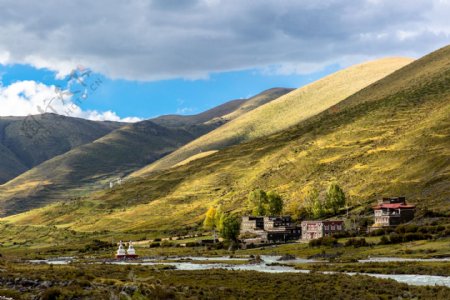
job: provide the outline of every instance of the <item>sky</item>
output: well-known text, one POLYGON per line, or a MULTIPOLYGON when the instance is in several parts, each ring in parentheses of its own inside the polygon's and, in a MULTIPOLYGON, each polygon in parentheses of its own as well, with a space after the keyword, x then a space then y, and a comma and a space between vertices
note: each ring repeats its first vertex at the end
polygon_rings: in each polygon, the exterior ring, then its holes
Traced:
POLYGON ((404 56, 417 58, 450 43, 450 0, 412 0, 408 1, 374 0, 351 1, 347 0, 239 0, 120 0, 72 1, 42 0, 38 1, 0 0, 0 116, 23 116, 45 112, 51 112, 94 120, 108 120, 133 122, 165 114, 195 114, 230 100, 249 97, 272 87, 299 87, 353 64, 388 56, 404 56))

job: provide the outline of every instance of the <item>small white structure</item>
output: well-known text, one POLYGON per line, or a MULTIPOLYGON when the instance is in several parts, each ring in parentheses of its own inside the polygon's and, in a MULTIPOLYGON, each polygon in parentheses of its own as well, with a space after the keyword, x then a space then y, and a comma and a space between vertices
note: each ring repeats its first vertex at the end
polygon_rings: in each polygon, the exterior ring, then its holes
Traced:
POLYGON ((127 252, 127 257, 132 258, 138 257, 137 256, 135 250, 132 244, 132 240, 131 242, 130 240, 129 245, 127 252))
POLYGON ((126 257, 126 252, 123 246, 123 244, 121 240, 119 243, 119 247, 116 254, 116 258, 121 259, 126 257))
POLYGON ((112 189, 115 185, 122 185, 123 181, 124 182, 123 178, 119 177, 120 178, 117 178, 113 180, 112 179, 109 183, 109 187, 112 189))
POLYGON ((128 248, 125 252, 125 249, 122 241, 119 242, 119 247, 116 254, 116 259, 133 259, 138 257, 132 243, 132 241, 129 242, 128 248))

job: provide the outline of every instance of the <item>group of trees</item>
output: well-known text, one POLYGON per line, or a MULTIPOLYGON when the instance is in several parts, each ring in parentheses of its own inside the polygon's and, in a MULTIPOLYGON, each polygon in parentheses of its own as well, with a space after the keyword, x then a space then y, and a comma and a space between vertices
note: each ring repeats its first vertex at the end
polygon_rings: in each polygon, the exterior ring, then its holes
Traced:
POLYGON ((227 240, 236 241, 239 234, 240 228, 240 220, 238 216, 231 214, 226 213, 222 211, 220 205, 218 208, 210 207, 206 213, 205 218, 203 223, 203 227, 207 230, 213 231, 214 241, 218 240, 217 239, 217 233, 219 233, 221 237, 227 240))
POLYGON ((308 189, 305 193, 303 204, 304 210, 309 218, 319 218, 323 216, 332 214, 334 215, 338 213, 341 208, 345 207, 346 203, 346 197, 344 192, 337 183, 331 183, 326 192, 325 197, 320 197, 318 190, 314 188, 308 189))
POLYGON ((257 189, 249 193, 248 198, 248 206, 254 216, 273 216, 282 214, 284 204, 283 200, 280 195, 272 191, 266 192, 260 189, 257 189))

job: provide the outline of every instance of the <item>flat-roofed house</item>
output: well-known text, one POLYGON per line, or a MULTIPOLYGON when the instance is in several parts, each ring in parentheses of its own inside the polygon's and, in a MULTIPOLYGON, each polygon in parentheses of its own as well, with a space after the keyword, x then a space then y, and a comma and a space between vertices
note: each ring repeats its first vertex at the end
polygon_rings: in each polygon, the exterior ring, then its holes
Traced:
POLYGON ((304 221, 301 223, 302 233, 302 240, 311 240, 321 238, 327 236, 331 236, 332 234, 340 232, 344 230, 344 225, 343 221, 336 220, 336 221, 321 220, 317 221, 304 221))
POLYGON ((255 244, 275 243, 286 242, 290 240, 295 240, 299 238, 301 234, 301 228, 292 221, 290 216, 276 217, 249 216, 242 217, 240 232, 241 239, 244 244, 255 244))

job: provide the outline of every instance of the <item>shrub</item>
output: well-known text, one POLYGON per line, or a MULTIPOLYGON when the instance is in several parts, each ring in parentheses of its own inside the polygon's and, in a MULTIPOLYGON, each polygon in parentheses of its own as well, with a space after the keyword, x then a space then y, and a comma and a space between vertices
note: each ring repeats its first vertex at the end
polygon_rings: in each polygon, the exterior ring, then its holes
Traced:
POLYGON ((416 233, 408 233, 404 235, 403 236, 403 242, 407 242, 411 241, 420 240, 431 239, 432 236, 430 234, 416 233))
POLYGON ((154 242, 161 242, 161 238, 156 238, 155 237, 154 242))
POLYGON ((61 290, 57 288, 50 288, 46 290, 42 293, 42 294, 40 299, 45 300, 57 300, 62 294, 61 290))
POLYGON ((383 235, 380 240, 379 244, 381 245, 385 245, 390 243, 389 238, 385 235, 383 235))
POLYGON ((160 243, 156 242, 151 242, 153 243, 150 243, 149 247, 152 248, 160 247, 160 243))
POLYGON ((312 239, 309 243, 310 248, 311 247, 330 246, 334 246, 338 245, 338 242, 336 238, 332 237, 323 237, 313 240, 312 239))
POLYGON ((389 235, 389 239, 390 243, 396 244, 397 243, 401 243, 403 240, 402 236, 396 233, 392 233, 389 235))
POLYGON ((95 239, 96 240, 91 241, 89 244, 85 245, 84 249, 81 250, 81 252, 88 252, 110 249, 116 246, 115 245, 111 243, 95 239))
POLYGON ((418 231, 419 227, 417 225, 411 224, 410 225, 406 225, 405 228, 405 232, 408 233, 414 233, 418 231))
POLYGON ((161 247, 172 247, 174 244, 172 242, 165 240, 166 241, 162 241, 160 244, 161 247))
POLYGON ((354 248, 364 247, 370 245, 366 242, 365 238, 358 239, 356 238, 352 238, 348 240, 347 240, 345 244, 346 247, 351 246, 356 247, 354 248))

